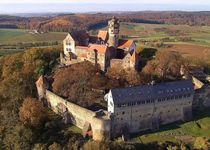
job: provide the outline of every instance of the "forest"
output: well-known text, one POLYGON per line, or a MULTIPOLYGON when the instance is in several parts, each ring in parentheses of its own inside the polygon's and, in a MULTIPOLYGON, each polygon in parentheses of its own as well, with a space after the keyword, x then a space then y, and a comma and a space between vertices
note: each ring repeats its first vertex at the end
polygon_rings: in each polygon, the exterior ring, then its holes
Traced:
POLYGON ((68 32, 74 29, 84 29, 91 30, 101 28, 105 26, 107 21, 113 16, 117 16, 122 22, 143 23, 156 24, 169 24, 184 25, 199 26, 203 26, 210 25, 210 12, 181 12, 177 11, 175 12, 171 11, 165 12, 145 11, 147 12, 141 11, 143 12, 139 12, 109 13, 83 14, 64 14, 53 17, 24 17, 12 16, 0 15, 0 20, 1 24, 0 27, 12 28, 31 29, 35 29, 46 32, 53 31, 68 32))

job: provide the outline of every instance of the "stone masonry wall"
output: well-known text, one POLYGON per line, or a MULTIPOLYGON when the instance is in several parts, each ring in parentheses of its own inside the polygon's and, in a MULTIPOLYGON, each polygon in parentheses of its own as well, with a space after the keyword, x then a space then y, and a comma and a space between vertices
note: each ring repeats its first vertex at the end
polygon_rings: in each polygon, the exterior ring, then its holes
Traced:
POLYGON ((115 112, 113 116, 113 129, 112 127, 113 134, 117 135, 121 134, 119 129, 122 129, 126 125, 130 133, 133 133, 143 131, 149 129, 153 130, 157 130, 159 127, 159 125, 163 125, 171 123, 182 120, 185 121, 189 119, 192 112, 192 102, 193 96, 191 96, 191 97, 184 99, 173 101, 155 102, 157 103, 152 104, 148 104, 133 106, 121 107, 119 108, 115 107, 115 112))
POLYGON ((98 117, 95 112, 92 111, 67 101, 51 92, 47 90, 46 89, 46 93, 45 97, 48 103, 48 106, 55 112, 61 115, 62 115, 67 112, 68 112, 68 117, 70 122, 75 125, 81 129, 83 129, 84 126, 86 122, 90 123, 91 125, 93 135, 93 139, 96 140, 101 140, 105 139, 110 138, 110 119, 101 117, 98 117))

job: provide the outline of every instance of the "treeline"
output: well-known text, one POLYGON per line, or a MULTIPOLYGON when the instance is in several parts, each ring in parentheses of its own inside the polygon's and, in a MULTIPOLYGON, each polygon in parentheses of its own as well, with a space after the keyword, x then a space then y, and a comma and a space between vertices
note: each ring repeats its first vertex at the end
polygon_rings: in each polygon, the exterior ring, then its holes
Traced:
POLYGON ((55 17, 27 17, 29 18, 24 17, 4 16, 0 16, 0 22, 5 24, 5 23, 14 25, 19 28, 30 29, 35 29, 47 32, 47 31, 51 31, 66 32, 77 29, 85 29, 89 30, 101 28, 107 25, 107 21, 113 16, 117 16, 121 21, 126 22, 142 23, 159 24, 173 24, 192 25, 192 26, 196 25, 201 26, 210 25, 210 12, 175 12, 171 11, 165 12, 161 12, 145 11, 143 12, 134 12, 130 13, 126 12, 122 13, 111 13, 107 14, 103 13, 93 14, 65 14, 59 15, 55 17))
POLYGON ((18 28, 17 25, 13 24, 0 24, 0 28, 3 28, 14 29, 18 28))

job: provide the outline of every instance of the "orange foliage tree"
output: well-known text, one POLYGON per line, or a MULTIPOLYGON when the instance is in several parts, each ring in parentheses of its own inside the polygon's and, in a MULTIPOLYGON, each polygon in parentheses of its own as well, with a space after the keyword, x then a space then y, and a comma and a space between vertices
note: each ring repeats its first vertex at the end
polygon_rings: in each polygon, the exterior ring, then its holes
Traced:
POLYGON ((36 99, 34 98, 26 97, 28 98, 25 98, 22 105, 19 110, 19 117, 21 121, 25 124, 27 124, 33 127, 37 127, 42 124, 44 120, 46 117, 46 111, 42 103, 36 99))

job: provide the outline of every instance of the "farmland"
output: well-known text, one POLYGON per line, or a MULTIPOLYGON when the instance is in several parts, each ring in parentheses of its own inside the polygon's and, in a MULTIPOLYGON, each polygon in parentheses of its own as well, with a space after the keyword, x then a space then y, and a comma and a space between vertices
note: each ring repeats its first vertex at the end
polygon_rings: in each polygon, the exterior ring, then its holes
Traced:
POLYGON ((143 41, 151 41, 158 40, 166 42, 164 43, 168 43, 172 44, 180 42, 183 44, 193 44, 205 46, 210 46, 210 27, 208 26, 198 26, 180 25, 160 24, 147 24, 127 23, 122 23, 121 28, 121 35, 125 35, 136 40, 143 41))
POLYGON ((67 33, 61 32, 53 32, 41 34, 33 34, 29 33, 29 30, 17 29, 0 29, 0 56, 17 52, 22 51, 28 48, 34 47, 38 47, 49 46, 58 45, 64 38, 66 34, 67 33))
POLYGON ((31 34, 30 35, 29 30, 17 29, 0 29, 0 43, 3 44, 10 44, 19 43, 36 42, 41 42, 46 41, 44 42, 60 41, 65 37, 66 33, 64 32, 52 32, 41 34, 31 34))

